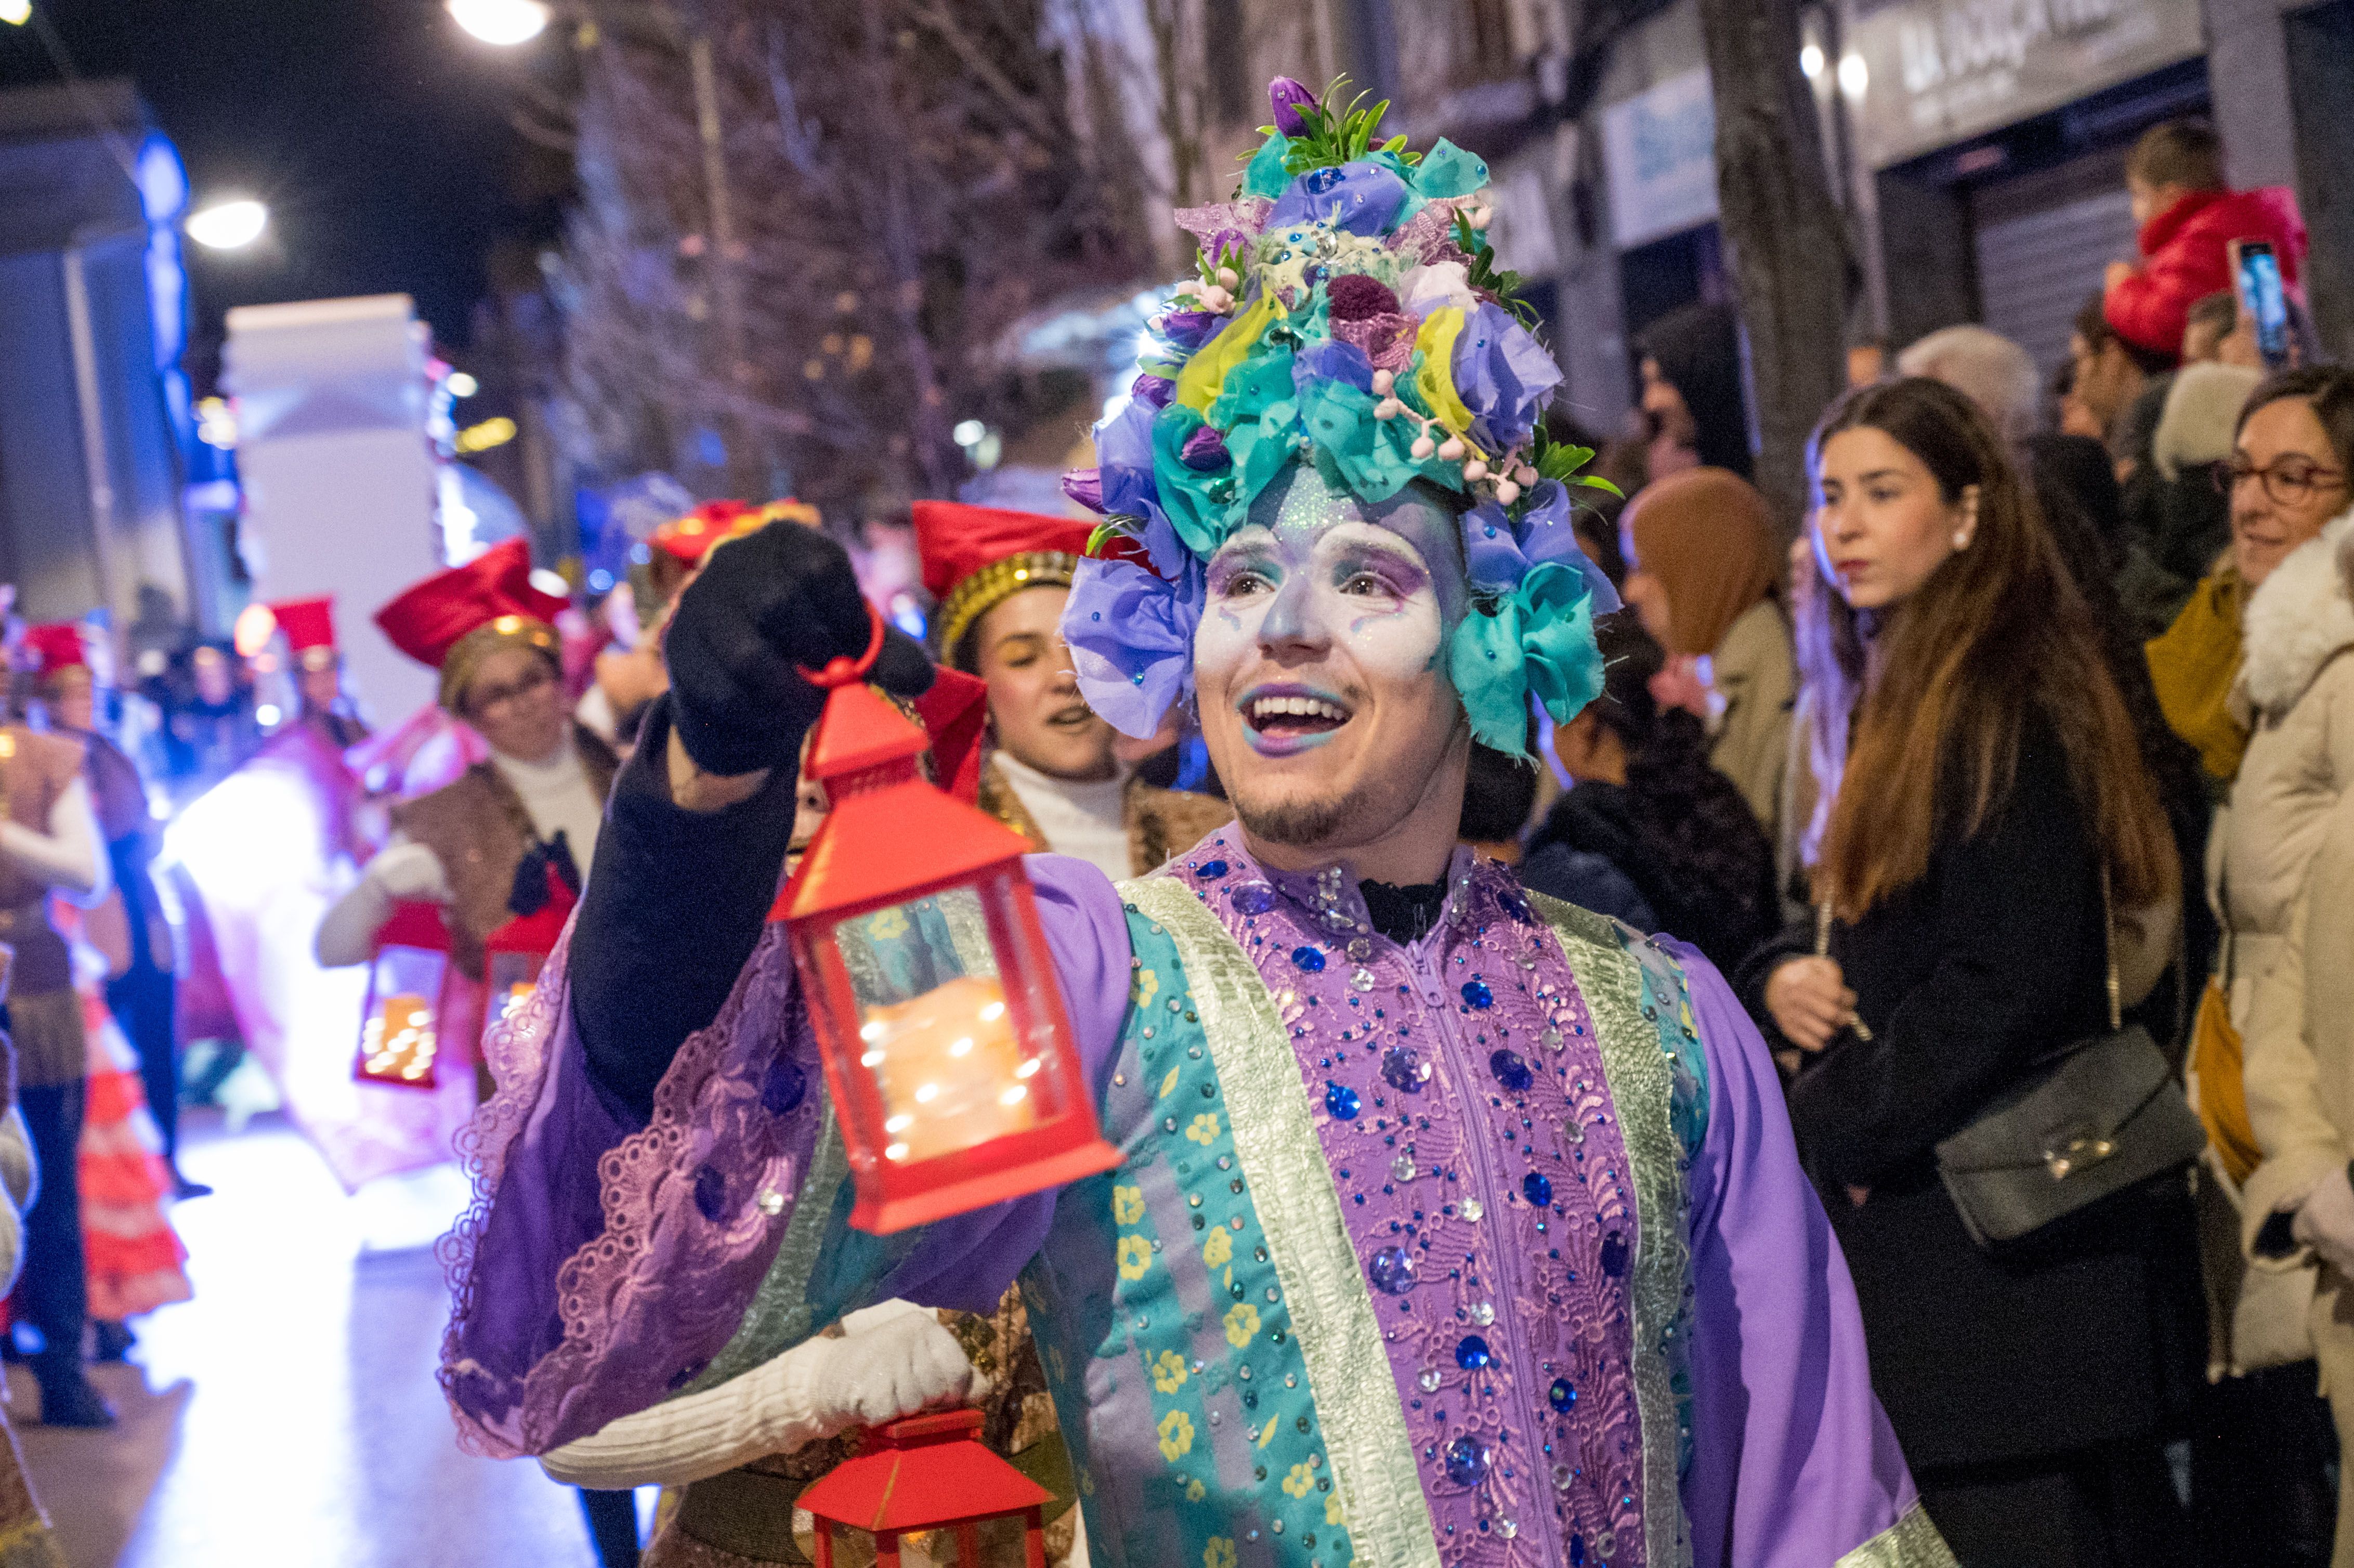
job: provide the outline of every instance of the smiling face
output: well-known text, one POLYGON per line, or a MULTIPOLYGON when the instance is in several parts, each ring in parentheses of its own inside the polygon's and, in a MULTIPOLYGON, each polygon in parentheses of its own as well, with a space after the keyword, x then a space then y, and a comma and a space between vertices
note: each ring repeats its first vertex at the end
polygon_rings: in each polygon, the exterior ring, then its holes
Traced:
POLYGON ((2347 505, 2349 481, 2308 397, 2286 397, 2264 404, 2248 416, 2235 441, 2234 468, 2247 471, 2234 482, 2231 493, 2233 559, 2250 588, 2260 585, 2290 552, 2318 535, 2325 524, 2347 505))
POLYGON ((1469 602, 1452 512, 1416 487, 1372 507, 1345 495, 1311 465, 1300 462, 1262 493, 1246 525, 1225 542, 1208 565, 1206 602, 1193 650, 1204 737, 1256 851, 1277 866, 1298 870, 1344 858, 1364 875, 1422 881, 1438 871, 1400 872, 1383 847, 1412 826, 1441 825, 1439 865, 1458 820, 1469 736, 1468 719, 1445 668, 1448 636, 1469 602))
POLYGON ((1063 587, 1043 586, 1017 591, 980 617, 971 634, 978 657, 976 672, 987 684, 989 708, 997 745, 1017 761, 1053 777, 1077 781, 1101 781, 1116 774, 1112 728, 1087 708, 1079 694, 1070 654, 1057 626, 1069 592, 1063 587))
POLYGON ((1853 609, 1880 611, 1899 604, 1917 591, 1975 528, 1976 486, 1949 501, 1925 464, 1903 444, 1878 429, 1861 426, 1837 432, 1824 442, 1819 458, 1813 535, 1821 568, 1853 609))
POLYGON ((468 682, 461 714, 497 752, 522 761, 541 762, 554 757, 564 744, 568 715, 558 672, 549 657, 527 647, 501 647, 484 656, 468 682))

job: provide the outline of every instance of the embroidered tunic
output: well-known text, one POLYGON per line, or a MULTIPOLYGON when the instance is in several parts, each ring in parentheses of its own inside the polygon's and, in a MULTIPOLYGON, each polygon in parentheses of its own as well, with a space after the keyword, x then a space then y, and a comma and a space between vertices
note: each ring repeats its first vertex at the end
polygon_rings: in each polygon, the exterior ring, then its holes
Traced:
POLYGON ((1528 898, 1506 871, 1458 853, 1438 926, 1408 947, 1376 934, 1348 875, 1269 873, 1225 829, 1159 875, 1119 885, 1057 856, 1030 862, 1074 1027, 1119 1166, 1100 1177, 888 1238, 848 1230, 846 1169, 780 934, 770 931, 716 1021, 681 1048, 642 1128, 587 1083, 558 960, 505 1044, 502 1095, 477 1126, 484 1200, 451 1245, 460 1290, 442 1374, 469 1440, 493 1452, 542 1451, 678 1391, 708 1388, 776 1354, 844 1311, 884 1296, 984 1310, 1018 1272, 1085 1500, 1092 1554, 1103 1564, 1638 1565, 1948 1563, 1870 1390, 1851 1286, 1797 1160, 1766 1050, 1706 961, 1565 906, 1528 898))

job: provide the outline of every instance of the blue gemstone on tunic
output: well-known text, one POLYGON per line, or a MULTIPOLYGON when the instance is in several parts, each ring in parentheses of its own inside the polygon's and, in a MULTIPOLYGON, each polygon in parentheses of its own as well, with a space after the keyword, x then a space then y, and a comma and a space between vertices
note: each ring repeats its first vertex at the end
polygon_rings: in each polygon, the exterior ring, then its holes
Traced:
POLYGON ((1360 1097, 1355 1091, 1337 1083, 1328 1083, 1325 1095, 1326 1108, 1334 1118, 1344 1121, 1354 1120, 1360 1113, 1361 1104, 1360 1097))
POLYGON ((1530 1172, 1524 1178, 1522 1185, 1524 1196, 1531 1204, 1541 1208, 1549 1206, 1553 1194, 1553 1185, 1549 1178, 1541 1172, 1530 1172))
POLYGON ((771 1064, 763 1079, 760 1098, 764 1109, 776 1116, 787 1115, 801 1104, 806 1095, 808 1080, 806 1071, 791 1060, 780 1058, 771 1064))
POLYGON ((1492 1358, 1489 1344, 1481 1336, 1472 1335, 1462 1339, 1455 1349, 1455 1359, 1458 1366, 1466 1371, 1479 1371, 1490 1365, 1492 1358))
POLYGON ((1202 879, 1214 880, 1226 874, 1229 869, 1228 863, 1223 860, 1212 860, 1202 864, 1197 870, 1197 874, 1202 879))
POLYGON ((1586 1549, 1585 1541, 1582 1535, 1573 1533, 1569 1540, 1569 1561, 1574 1568, 1582 1568, 1586 1560, 1586 1549))
POLYGON ((1309 973, 1317 973, 1322 971, 1326 966, 1325 955, 1315 947, 1304 945, 1294 949, 1290 955, 1291 960, 1297 969, 1309 973))
POLYGON ((1413 1046, 1397 1045, 1388 1048, 1383 1054, 1380 1071, 1384 1081, 1403 1093, 1419 1093, 1432 1075, 1433 1068, 1413 1046))
POLYGON ((1255 881, 1238 885, 1230 890, 1230 902, 1236 910, 1246 915, 1264 915, 1275 908, 1278 901, 1278 895, 1272 885, 1263 881, 1255 881))
POLYGON ((1532 920, 1532 911, 1523 893, 1517 889, 1508 889, 1499 894, 1498 900, 1500 906, 1507 916, 1517 923, 1527 924, 1532 920))
POLYGON ((1549 1387, 1547 1394, 1548 1402, 1556 1412, 1566 1413, 1574 1407, 1577 1397, 1575 1388, 1565 1379, 1556 1379, 1549 1387))
POLYGON ((1491 990, 1485 981, 1476 978, 1464 983, 1460 989, 1465 1004, 1476 1010, 1485 1010, 1492 1005, 1493 999, 1491 990))
POLYGON ((726 1183, 724 1175, 716 1166, 707 1162, 698 1167, 693 1179, 693 1201, 697 1211, 707 1222, 717 1223, 725 1211, 726 1183))
POLYGON ((1506 1089, 1516 1093, 1524 1092, 1532 1086, 1533 1075, 1526 1062, 1516 1053, 1509 1049, 1500 1049, 1491 1053, 1489 1063, 1492 1074, 1506 1089))
POLYGON ((1368 1277, 1375 1288, 1392 1296, 1402 1295, 1413 1288, 1416 1282, 1417 1266, 1405 1247, 1394 1245, 1383 1248, 1373 1254, 1368 1264, 1368 1277))
POLYGON ((1628 1246, 1622 1234, 1614 1232, 1605 1237, 1601 1245, 1600 1259, 1605 1275, 1615 1278, 1624 1276, 1628 1261, 1628 1246))
POLYGON ((1443 1452, 1444 1467, 1447 1478, 1457 1485, 1466 1487, 1477 1486, 1486 1478, 1492 1467, 1493 1457, 1489 1445, 1479 1437, 1466 1436, 1451 1441, 1443 1452))

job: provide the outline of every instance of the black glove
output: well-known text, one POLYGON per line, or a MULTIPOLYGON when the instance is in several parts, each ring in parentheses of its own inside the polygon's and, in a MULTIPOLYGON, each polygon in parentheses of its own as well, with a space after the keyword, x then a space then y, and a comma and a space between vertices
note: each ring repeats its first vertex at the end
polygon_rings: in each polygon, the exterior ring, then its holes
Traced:
MULTIPOLYGON (((859 657, 873 632, 868 612, 846 552, 828 536, 794 522, 779 521, 714 548, 706 566, 682 596, 665 640, 674 728, 692 760, 707 774, 733 777, 771 768, 794 768, 803 736, 821 713, 827 693, 801 677, 796 665, 816 670, 836 656, 859 657)), ((884 644, 868 679, 896 695, 917 696, 932 684, 932 666, 919 645, 887 626, 884 644)))

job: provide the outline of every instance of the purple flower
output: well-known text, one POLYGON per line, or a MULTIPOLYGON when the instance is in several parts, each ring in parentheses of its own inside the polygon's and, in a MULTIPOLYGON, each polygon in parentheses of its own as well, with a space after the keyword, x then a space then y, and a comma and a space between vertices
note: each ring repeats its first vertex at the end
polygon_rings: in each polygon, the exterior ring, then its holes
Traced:
POLYGON ((1204 603, 1204 578, 1200 565, 1185 556, 1180 581, 1172 582, 1127 560, 1082 559, 1076 570, 1061 623, 1081 694, 1091 709, 1121 733, 1140 739, 1153 736, 1166 712, 1184 696, 1191 684, 1193 641, 1204 603))
POLYGON ((1230 466, 1232 460, 1222 436, 1214 428, 1204 425, 1187 438, 1180 452, 1180 461, 1194 471, 1212 472, 1230 466))
POLYGON ((1361 274, 1343 274, 1331 278, 1327 287, 1331 320, 1335 323, 1373 318, 1398 313, 1401 305, 1394 291, 1375 278, 1361 274))
POLYGON ((1229 227, 1218 229, 1202 242, 1202 251, 1214 265, 1227 262, 1230 252, 1239 251, 1244 259, 1248 257, 1252 243, 1251 237, 1237 228, 1229 227))
POLYGON ((1298 137, 1308 130, 1307 115, 1317 110, 1317 101, 1310 90, 1297 80, 1287 77, 1277 77, 1271 80, 1268 90, 1275 126, 1278 132, 1288 137, 1298 137))
POLYGON ((1553 355, 1506 309, 1484 302, 1471 313, 1456 343, 1450 369, 1456 388, 1473 418, 1469 438, 1492 454, 1509 450, 1529 437, 1541 407, 1564 376, 1553 355))
POLYGON ((1334 319, 1331 331, 1335 340, 1351 344, 1365 353, 1373 368, 1401 373, 1413 358, 1419 321, 1416 317, 1394 313, 1352 320, 1334 319))
POLYGON ((1091 511, 1100 514, 1104 509, 1102 478, 1099 467, 1067 471, 1061 476, 1060 486, 1064 494, 1071 501, 1091 511))
POLYGON ((1468 580, 1479 591, 1497 594, 1516 588, 1527 574, 1541 565, 1553 564, 1575 569, 1585 580, 1598 614, 1617 609, 1618 597, 1601 570, 1586 556, 1577 540, 1572 518, 1573 506, 1567 488, 1558 481, 1544 480, 1533 488, 1517 522, 1497 501, 1483 500, 1465 514, 1461 521, 1468 580))
POLYGON ((1139 374, 1131 387, 1131 397, 1155 410, 1164 408, 1173 399, 1175 383, 1173 379, 1148 372, 1139 374))
POLYGON ((1226 323, 1227 317, 1206 311, 1174 310, 1163 313, 1154 324, 1157 332, 1173 349, 1187 355, 1198 350, 1226 323))

